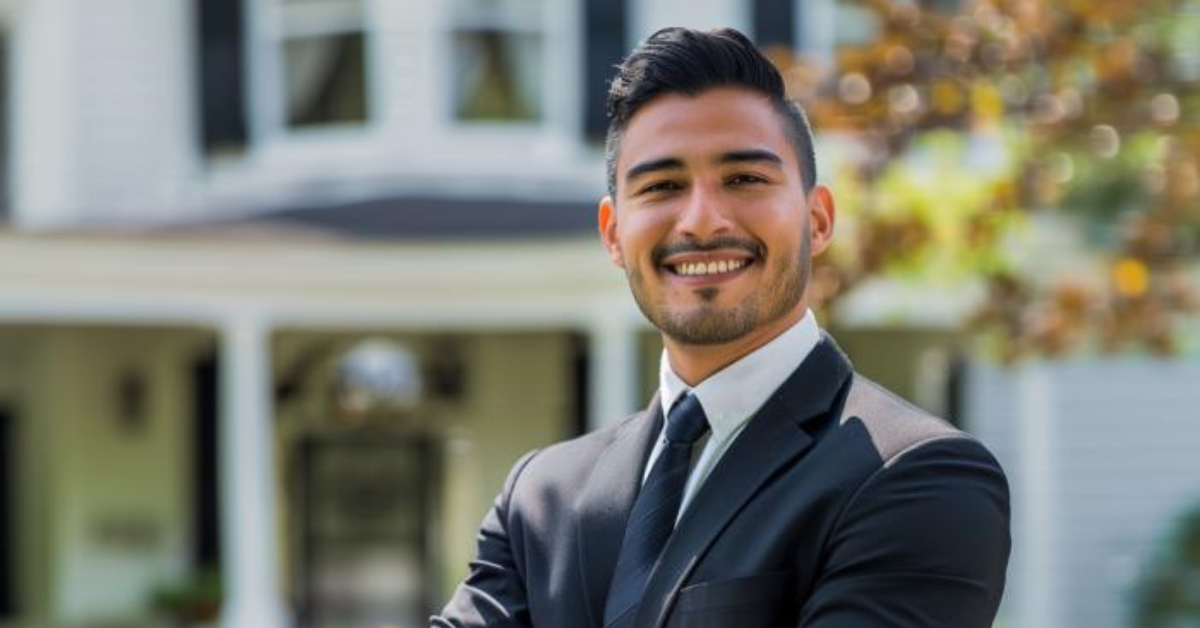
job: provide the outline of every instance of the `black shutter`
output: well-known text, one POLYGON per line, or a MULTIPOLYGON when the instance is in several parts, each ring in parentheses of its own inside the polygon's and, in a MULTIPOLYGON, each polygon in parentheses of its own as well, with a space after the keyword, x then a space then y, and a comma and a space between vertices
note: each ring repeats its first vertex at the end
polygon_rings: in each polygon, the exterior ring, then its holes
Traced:
POLYGON ((10 122, 9 118, 11 91, 9 60, 6 32, 0 31, 0 223, 5 222, 8 216, 10 204, 10 173, 11 163, 10 122))
POLYGON ((244 84, 245 73, 243 0, 194 0, 197 34, 197 93, 200 100, 199 141, 206 154, 242 150, 247 142, 246 108, 244 84))
POLYGON ((585 0, 582 40, 585 42, 584 60, 584 111, 583 130, 585 139, 592 141, 602 141, 607 128, 607 120, 605 104, 609 84, 616 66, 628 52, 626 0, 585 0))
POLYGON ((797 0, 755 0, 754 7, 754 39, 760 48, 777 47, 781 46, 790 49, 796 49, 796 36, 795 32, 796 20, 795 12, 797 0))

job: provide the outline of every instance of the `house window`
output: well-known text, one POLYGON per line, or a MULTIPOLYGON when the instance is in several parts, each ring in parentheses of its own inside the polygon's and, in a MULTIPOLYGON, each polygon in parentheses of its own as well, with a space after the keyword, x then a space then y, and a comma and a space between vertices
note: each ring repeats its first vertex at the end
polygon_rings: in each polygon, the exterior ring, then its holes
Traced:
POLYGON ((208 157, 241 153, 248 146, 276 136, 283 131, 330 125, 358 124, 368 120, 368 96, 366 50, 367 42, 363 0, 192 0, 197 19, 197 87, 200 103, 197 127, 200 145, 208 157))
POLYGON ((284 118, 289 129, 331 124, 360 123, 368 119, 363 0, 278 0, 278 50, 281 59, 284 118))
POLYGON ((457 120, 468 122, 540 122, 544 116, 544 86, 543 65, 545 0, 454 0, 452 14, 453 111, 457 120))

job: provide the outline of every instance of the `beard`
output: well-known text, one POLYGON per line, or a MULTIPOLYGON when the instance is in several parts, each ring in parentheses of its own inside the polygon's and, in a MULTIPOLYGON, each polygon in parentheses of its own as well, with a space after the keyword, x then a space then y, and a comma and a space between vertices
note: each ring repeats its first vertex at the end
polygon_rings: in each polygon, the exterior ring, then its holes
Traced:
MULTIPOLYGON (((632 294, 642 313, 667 337, 678 343, 686 345, 718 345, 738 340, 765 324, 776 321, 793 311, 804 295, 808 282, 810 262, 810 229, 805 223, 799 253, 795 259, 781 257, 763 269, 765 281, 742 302, 729 306, 717 304, 720 288, 702 288, 695 291, 701 303, 693 307, 672 306, 664 295, 654 296, 646 285, 645 278, 635 264, 626 273, 632 294)), ((651 256, 656 269, 662 268, 658 261, 670 253, 711 250, 726 247, 760 250, 759 246, 722 240, 704 244, 689 243, 657 249, 651 256)), ((754 263, 762 263, 763 256, 758 256, 754 263)))

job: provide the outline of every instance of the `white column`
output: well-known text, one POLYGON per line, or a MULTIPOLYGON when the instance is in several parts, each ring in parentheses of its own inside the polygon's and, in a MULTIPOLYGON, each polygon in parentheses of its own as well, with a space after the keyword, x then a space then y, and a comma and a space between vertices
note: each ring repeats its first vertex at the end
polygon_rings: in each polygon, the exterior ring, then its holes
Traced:
POLYGON ((638 350, 638 327, 622 318, 596 320, 589 330, 589 429, 597 429, 620 419, 639 408, 646 400, 638 399, 638 382, 641 375, 641 367, 638 350))
POLYGON ((221 379, 221 440, 222 552, 223 576, 226 592, 221 628, 285 628, 289 624, 278 586, 277 540, 272 407, 268 327, 260 321, 234 318, 222 328, 221 379))

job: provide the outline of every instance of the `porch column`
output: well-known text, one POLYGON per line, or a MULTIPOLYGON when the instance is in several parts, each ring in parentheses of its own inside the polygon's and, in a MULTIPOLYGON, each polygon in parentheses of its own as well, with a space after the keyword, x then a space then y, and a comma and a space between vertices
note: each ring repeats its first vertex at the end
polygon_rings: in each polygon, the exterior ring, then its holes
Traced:
POLYGON ((616 318, 598 320, 592 324, 589 330, 589 394, 588 429, 593 430, 621 419, 644 404, 646 400, 638 399, 638 384, 641 372, 637 341, 639 327, 628 321, 616 318))
POLYGON ((222 550, 223 580, 226 592, 221 623, 223 628, 286 628, 289 624, 278 584, 277 538, 272 407, 268 326, 261 321, 233 318, 222 329, 220 371, 221 375, 220 476, 222 515, 222 550))

